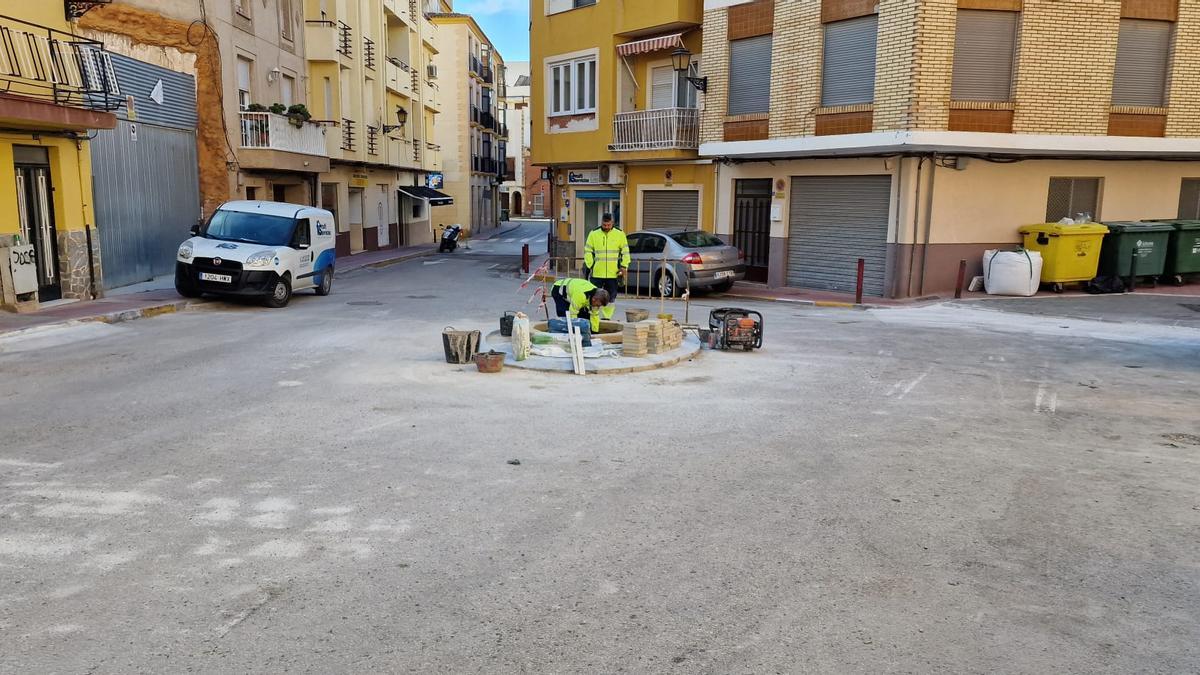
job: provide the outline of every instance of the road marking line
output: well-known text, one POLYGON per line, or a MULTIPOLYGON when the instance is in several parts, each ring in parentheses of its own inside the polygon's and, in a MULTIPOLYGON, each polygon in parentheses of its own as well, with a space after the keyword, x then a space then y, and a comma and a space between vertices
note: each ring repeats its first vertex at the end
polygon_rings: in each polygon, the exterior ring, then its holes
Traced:
POLYGON ((930 368, 906 386, 904 388, 902 392, 898 395, 897 400, 901 400, 915 389, 930 373, 931 369, 930 368))

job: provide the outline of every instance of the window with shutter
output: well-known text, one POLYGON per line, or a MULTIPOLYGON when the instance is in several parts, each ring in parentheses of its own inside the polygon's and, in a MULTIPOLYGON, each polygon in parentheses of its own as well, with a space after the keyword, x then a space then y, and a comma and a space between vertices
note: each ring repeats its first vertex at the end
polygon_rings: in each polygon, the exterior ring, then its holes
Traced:
POLYGON ((825 25, 824 56, 822 72, 822 106, 829 107, 873 103, 874 93, 878 16, 871 15, 832 23, 825 25))
POLYGON ((1100 178, 1050 178, 1046 223, 1057 222, 1065 218, 1075 218, 1081 215, 1091 219, 1098 219, 1098 202, 1100 191, 1100 178))
POLYGON ((236 62, 236 72, 238 91, 238 102, 240 109, 244 110, 252 103, 251 80, 252 61, 238 55, 236 62))
POLYGON ((676 75, 672 66, 663 66, 651 69, 651 76, 650 109, 672 108, 673 104, 676 75))
POLYGON ((1166 105, 1165 92, 1172 24, 1164 21, 1122 19, 1120 24, 1117 59, 1114 77, 1112 103, 1116 105, 1160 107, 1166 105))
POLYGON ((769 113, 770 102, 772 35, 763 35, 730 42, 730 61, 728 105, 727 114, 733 115, 769 113))
POLYGON ((1020 16, 1018 12, 983 10, 958 10, 952 88, 952 99, 959 101, 979 101, 1006 102, 1012 100, 1012 81, 1016 40, 1020 16))

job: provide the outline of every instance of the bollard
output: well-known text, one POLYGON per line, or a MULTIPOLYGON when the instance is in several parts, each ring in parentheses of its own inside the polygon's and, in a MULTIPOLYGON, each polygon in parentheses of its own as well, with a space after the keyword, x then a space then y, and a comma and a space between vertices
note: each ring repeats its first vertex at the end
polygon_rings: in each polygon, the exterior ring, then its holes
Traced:
POLYGON ((1129 292, 1135 292, 1137 274, 1138 252, 1136 244, 1131 257, 1130 273, 1128 287, 1129 292))
POLYGON ((865 259, 859 258, 857 262, 857 275, 856 296, 855 305, 862 305, 864 285, 865 259))
POLYGON ((530 252, 528 243, 522 245, 522 269, 523 273, 528 274, 530 270, 530 252))
POLYGON ((961 259, 960 261, 955 290, 955 299, 961 299, 964 286, 967 264, 967 260, 961 259))

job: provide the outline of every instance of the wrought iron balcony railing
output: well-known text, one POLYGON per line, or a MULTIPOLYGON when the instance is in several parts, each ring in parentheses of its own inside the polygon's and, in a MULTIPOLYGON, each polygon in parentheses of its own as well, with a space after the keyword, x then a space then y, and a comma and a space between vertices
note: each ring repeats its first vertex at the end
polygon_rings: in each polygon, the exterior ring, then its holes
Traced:
POLYGON ((352 57, 353 41, 351 26, 341 21, 338 21, 339 39, 339 44, 337 52, 347 57, 352 57))
POLYGON ((355 122, 349 119, 342 118, 342 140, 341 149, 347 151, 355 151, 356 147, 355 122))
POLYGON ((60 105, 107 111, 115 110, 123 101, 111 57, 100 42, 83 38, 0 14, 0 92, 44 100, 60 105))

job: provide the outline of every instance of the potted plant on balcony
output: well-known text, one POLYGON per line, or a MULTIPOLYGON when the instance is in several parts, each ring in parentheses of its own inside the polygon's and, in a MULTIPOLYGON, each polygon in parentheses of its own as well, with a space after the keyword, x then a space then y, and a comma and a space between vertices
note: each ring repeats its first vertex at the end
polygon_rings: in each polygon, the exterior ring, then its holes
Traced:
POLYGON ((280 103, 276 103, 271 105, 269 109, 270 112, 277 115, 284 115, 287 111, 287 107, 280 103))
POLYGON ((246 106, 246 112, 259 113, 264 112, 268 112, 269 110, 265 105, 258 103, 252 103, 246 106))
POLYGON ((311 119, 312 115, 304 104, 296 104, 291 106, 287 110, 287 116, 291 124, 296 127, 300 128, 311 119))

